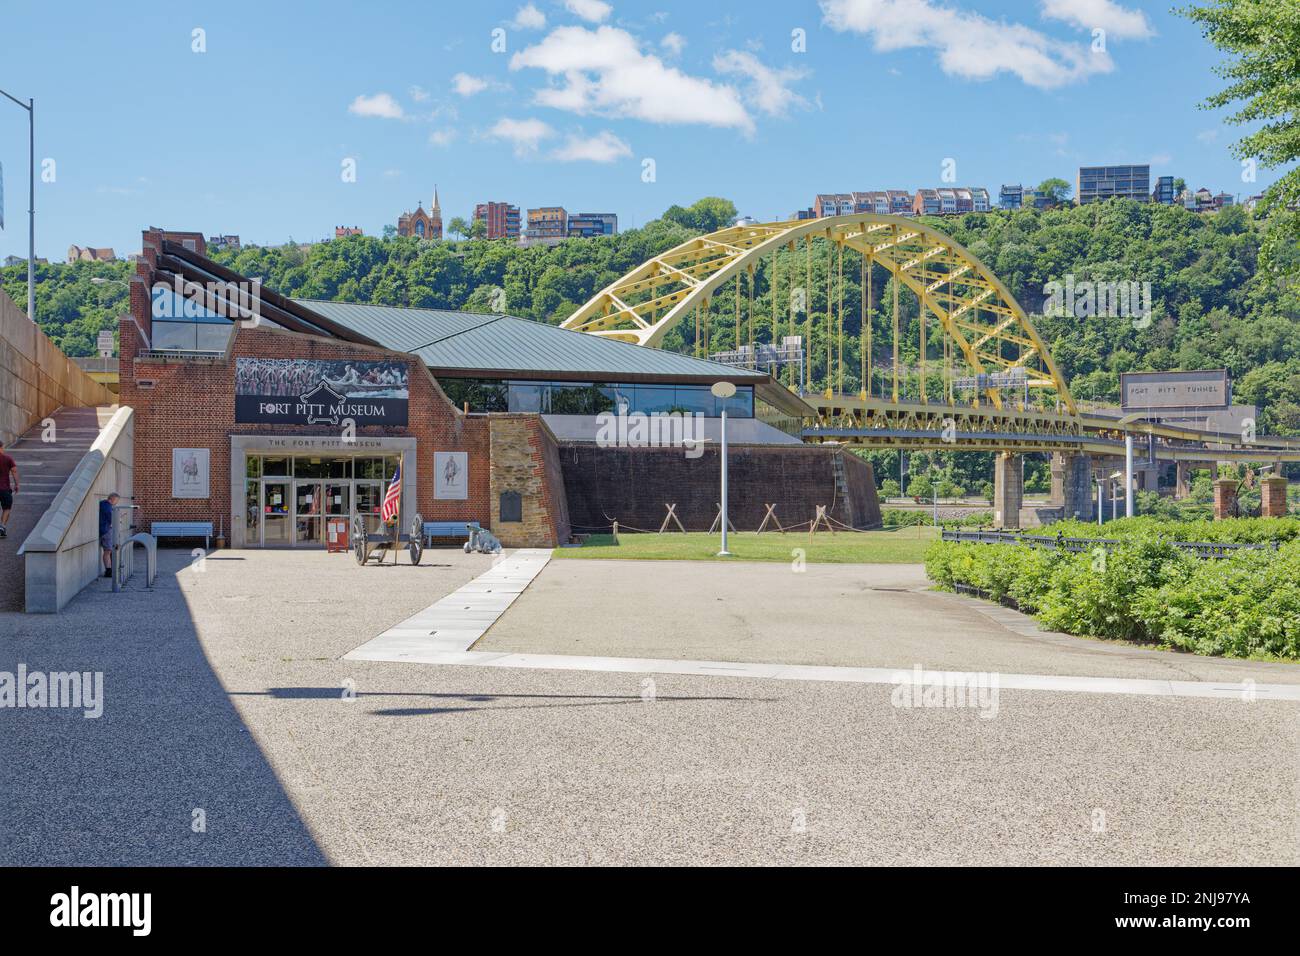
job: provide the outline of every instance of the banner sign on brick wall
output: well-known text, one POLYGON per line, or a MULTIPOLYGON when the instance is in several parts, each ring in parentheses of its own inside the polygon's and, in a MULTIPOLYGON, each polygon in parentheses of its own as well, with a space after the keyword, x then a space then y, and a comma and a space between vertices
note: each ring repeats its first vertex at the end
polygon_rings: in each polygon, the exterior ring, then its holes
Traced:
POLYGON ((408 367, 402 362, 325 361, 319 360, 237 358, 235 375, 235 421, 243 423, 294 425, 326 424, 341 427, 349 419, 358 426, 373 425, 405 426, 408 421, 408 367))

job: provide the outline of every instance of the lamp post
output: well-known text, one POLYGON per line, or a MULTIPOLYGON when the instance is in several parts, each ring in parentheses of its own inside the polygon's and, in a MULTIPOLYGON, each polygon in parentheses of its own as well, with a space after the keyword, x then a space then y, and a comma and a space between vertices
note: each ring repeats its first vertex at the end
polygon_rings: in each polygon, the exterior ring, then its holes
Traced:
POLYGON ((733 383, 725 381, 715 382, 711 389, 712 394, 721 401, 721 497, 720 508, 721 548, 717 556, 732 556, 727 549, 728 531, 728 456, 726 422, 727 418, 725 402, 736 394, 736 388, 733 383))
POLYGON ((0 93, 20 107, 28 111, 29 115, 29 242, 28 269, 28 306, 27 311, 29 320, 35 323, 34 264, 34 107, 34 99, 30 98, 26 104, 3 90, 0 93))

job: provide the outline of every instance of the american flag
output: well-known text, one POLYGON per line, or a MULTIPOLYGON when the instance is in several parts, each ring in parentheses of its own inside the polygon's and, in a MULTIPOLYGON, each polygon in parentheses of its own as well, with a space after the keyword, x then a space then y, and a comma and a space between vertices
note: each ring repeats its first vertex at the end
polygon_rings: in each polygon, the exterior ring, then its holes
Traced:
POLYGON ((397 520, 400 507, 402 485, 401 472, 401 464, 399 460, 395 474, 386 492, 381 509, 381 521, 386 523, 397 520))

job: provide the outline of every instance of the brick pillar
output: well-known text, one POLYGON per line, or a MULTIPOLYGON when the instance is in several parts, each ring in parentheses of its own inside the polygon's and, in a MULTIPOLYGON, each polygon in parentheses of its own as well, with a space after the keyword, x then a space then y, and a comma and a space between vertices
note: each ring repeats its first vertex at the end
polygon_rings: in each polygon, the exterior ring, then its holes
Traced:
POLYGON ((1192 462, 1176 461, 1176 475, 1174 496, 1175 500, 1180 500, 1189 496, 1191 491, 1190 484, 1192 468, 1192 462))
POLYGON ((1281 517, 1287 515, 1287 479, 1283 476, 1276 475, 1261 478, 1261 517, 1281 517))
POLYGON ((1051 493, 1050 506, 1062 509, 1064 519, 1090 520, 1094 517, 1093 500, 1093 487, 1091 479, 1091 457, 1085 453, 1058 453, 1053 454, 1051 462, 1051 493))
POLYGON ((996 454, 994 461, 994 521, 997 526, 1004 528, 1020 528, 1020 511, 1023 501, 1023 487, 1021 465, 1021 456, 1010 452, 996 454))
POLYGON ((1236 512, 1238 478, 1219 478, 1214 481, 1214 518, 1218 520, 1234 517, 1236 512))

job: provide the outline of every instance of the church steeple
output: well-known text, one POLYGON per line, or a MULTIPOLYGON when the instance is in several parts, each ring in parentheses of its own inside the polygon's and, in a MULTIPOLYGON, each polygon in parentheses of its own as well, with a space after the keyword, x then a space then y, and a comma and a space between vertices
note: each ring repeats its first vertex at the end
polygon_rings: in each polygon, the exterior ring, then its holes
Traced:
POLYGON ((440 205, 436 183, 433 198, 433 203, 429 214, 431 238, 441 239, 443 231, 443 226, 440 205))

